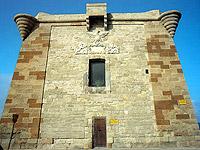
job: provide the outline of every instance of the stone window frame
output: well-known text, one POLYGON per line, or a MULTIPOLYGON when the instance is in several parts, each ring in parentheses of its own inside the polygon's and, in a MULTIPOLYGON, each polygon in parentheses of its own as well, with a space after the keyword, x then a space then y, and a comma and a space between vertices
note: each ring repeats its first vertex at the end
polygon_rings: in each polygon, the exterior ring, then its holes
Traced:
POLYGON ((85 80, 84 84, 83 88, 84 86, 85 93, 96 94, 104 94, 111 93, 110 75, 110 67, 109 63, 110 61, 108 57, 100 55, 91 55, 93 56, 89 56, 87 62, 86 66, 87 65, 86 69, 87 67, 86 73, 84 79, 85 80), (89 60, 91 60, 92 59, 104 59, 105 61, 105 86, 101 87, 95 87, 89 86, 89 60))

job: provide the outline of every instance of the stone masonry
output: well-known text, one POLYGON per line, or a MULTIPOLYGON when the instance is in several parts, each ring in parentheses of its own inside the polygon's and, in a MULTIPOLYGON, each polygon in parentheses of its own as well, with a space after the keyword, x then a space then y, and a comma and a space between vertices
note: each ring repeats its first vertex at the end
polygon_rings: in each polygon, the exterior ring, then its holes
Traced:
POLYGON ((4 112, 0 122, 0 144, 5 149, 49 149, 89 149, 93 148, 93 130, 95 118, 105 118, 106 122, 106 148, 135 148, 146 147, 150 148, 177 147, 200 147, 200 134, 181 66, 173 39, 181 15, 177 10, 161 13, 157 10, 141 13, 128 13, 120 14, 116 13, 108 14, 106 11, 107 7, 105 3, 99 3, 97 4, 87 4, 86 14, 67 15, 52 15, 44 13, 40 13, 35 17, 25 14, 19 14, 15 16, 15 20, 19 29, 23 41, 17 62, 10 89, 5 105, 4 112), (101 87, 92 87, 88 85, 89 75, 89 59, 101 59, 105 60, 105 86, 101 87), (93 21, 98 23, 102 22, 102 26, 93 25, 93 21), (16 122, 13 116, 17 117, 16 122))

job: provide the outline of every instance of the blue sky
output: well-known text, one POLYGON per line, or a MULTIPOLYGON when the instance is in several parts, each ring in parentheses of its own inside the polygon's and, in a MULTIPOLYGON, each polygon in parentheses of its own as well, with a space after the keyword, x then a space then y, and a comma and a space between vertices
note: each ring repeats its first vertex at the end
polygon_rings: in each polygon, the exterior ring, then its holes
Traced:
POLYGON ((26 13, 30 14, 34 16, 39 12, 44 12, 52 14, 62 14, 85 13, 85 4, 95 2, 106 2, 108 6, 108 12, 142 12, 151 10, 158 9, 163 12, 164 11, 175 9, 180 11, 182 13, 182 17, 180 22, 174 39, 179 56, 183 69, 186 80, 199 122, 200 122, 200 94, 199 96, 200 88, 200 53, 199 49, 200 39, 200 0, 103 0, 105 1, 99 0, 0 0, 0 114, 3 110, 3 106, 7 95, 11 80, 15 67, 22 41, 16 26, 13 20, 14 15, 18 13, 26 13))

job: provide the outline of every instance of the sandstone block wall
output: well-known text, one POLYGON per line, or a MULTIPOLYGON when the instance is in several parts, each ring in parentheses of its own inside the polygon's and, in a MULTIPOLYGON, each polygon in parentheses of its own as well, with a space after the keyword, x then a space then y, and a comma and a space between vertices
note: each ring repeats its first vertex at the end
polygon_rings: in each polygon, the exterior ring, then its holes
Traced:
MULTIPOLYGON (((159 11, 152 11, 144 13, 114 14, 104 15, 104 28, 99 28, 88 30, 90 22, 88 15, 51 15, 43 13, 39 13, 34 21, 35 30, 26 33, 26 37, 22 36, 24 40, 22 45, 6 103, 3 116, 0 122, 0 143, 6 150, 10 140, 12 129, 14 129, 14 134, 11 141, 11 149, 66 149, 81 148, 90 149, 92 145, 93 118, 98 117, 102 117, 106 118, 106 122, 107 148, 114 148, 159 147, 199 147, 200 134, 183 74, 180 61, 172 37, 174 36, 176 27, 181 14, 175 11, 170 12, 164 13, 160 16, 159 11), (89 60, 97 58, 105 59, 105 71, 106 87, 88 87, 89 64, 89 60), (173 30, 166 26, 166 22, 174 12, 176 21, 172 24, 173 30), (17 114, 18 118, 13 128, 12 114, 17 114)), ((26 31, 21 25, 20 32, 26 31)), ((26 20, 31 16, 23 15, 18 15, 27 17, 26 20)), ((17 19, 23 23, 23 20, 17 19)))
POLYGON ((144 72, 148 68, 147 61, 147 53, 145 45, 145 41, 144 26, 139 24, 133 24, 128 26, 115 25, 111 31, 101 31, 85 32, 85 26, 76 27, 62 26, 56 26, 52 28, 51 37, 51 43, 49 51, 43 102, 42 115, 43 121, 41 125, 41 139, 52 138, 55 143, 59 142, 61 138, 64 143, 63 145, 55 144, 54 146, 69 147, 74 145, 91 147, 92 141, 92 117, 105 116, 107 123, 107 137, 108 145, 116 147, 126 147, 133 138, 148 136, 155 136, 155 118, 153 100, 151 88, 149 81, 149 75, 144 72), (106 65, 106 87, 102 89, 88 87, 87 79, 88 77, 89 59, 100 58, 105 59, 106 65), (113 125, 109 124, 111 119, 119 120, 119 124, 113 125))
POLYGON ((150 81, 152 84, 154 99, 155 110, 156 118, 156 122, 159 131, 162 131, 161 134, 163 134, 163 131, 168 133, 176 136, 189 135, 193 135, 197 133, 198 127, 196 119, 193 110, 191 102, 184 78, 183 73, 176 49, 172 38, 170 38, 165 29, 157 21, 152 23, 146 23, 145 28, 147 39, 147 49, 149 58, 148 63, 150 67, 150 81), (183 105, 181 105, 180 100, 184 100, 187 102, 183 105))
POLYGON ((20 149, 21 148, 35 148, 36 146, 39 135, 38 135, 41 119, 41 112, 43 92, 46 66, 47 54, 49 43, 50 31, 48 26, 44 26, 40 25, 29 37, 23 42, 22 47, 20 51, 12 81, 8 96, 6 102, 3 115, 0 122, 1 124, 0 132, 1 136, 1 144, 3 148, 7 149, 11 134, 13 123, 12 119, 12 115, 15 114, 19 115, 16 123, 14 127, 14 133, 12 143, 12 148, 20 149))
POLYGON ((145 31, 147 44, 148 58, 148 64, 150 68, 150 81, 152 85, 154 101, 157 129, 158 135, 162 137, 168 137, 168 141, 173 141, 175 146, 199 146, 198 141, 194 142, 199 136, 199 129, 190 98, 180 62, 173 39, 169 35, 166 29, 162 26, 160 22, 153 21, 155 22, 145 22, 145 31), (184 100, 184 103, 180 102, 184 100))

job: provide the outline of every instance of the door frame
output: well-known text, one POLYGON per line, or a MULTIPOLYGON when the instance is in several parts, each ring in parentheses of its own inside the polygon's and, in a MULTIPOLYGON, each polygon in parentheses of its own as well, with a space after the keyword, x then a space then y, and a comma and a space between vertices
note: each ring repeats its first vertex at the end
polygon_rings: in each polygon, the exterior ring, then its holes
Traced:
POLYGON ((101 119, 105 120, 105 135, 106 139, 105 137, 105 143, 106 143, 105 147, 107 147, 107 131, 106 118, 105 116, 93 116, 92 119, 92 148, 95 148, 94 141, 94 139, 95 135, 94 137, 95 133, 95 129, 94 124, 96 119, 101 119))

